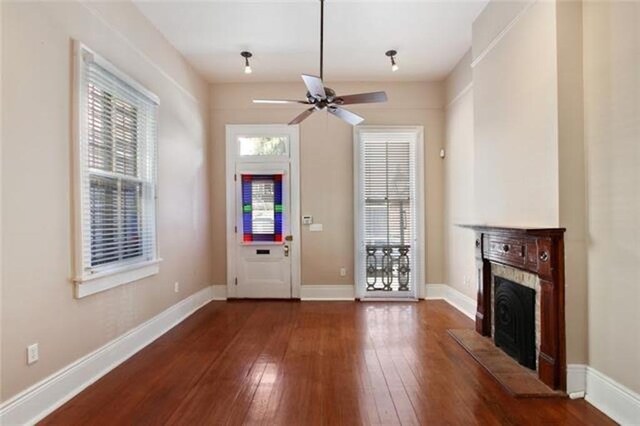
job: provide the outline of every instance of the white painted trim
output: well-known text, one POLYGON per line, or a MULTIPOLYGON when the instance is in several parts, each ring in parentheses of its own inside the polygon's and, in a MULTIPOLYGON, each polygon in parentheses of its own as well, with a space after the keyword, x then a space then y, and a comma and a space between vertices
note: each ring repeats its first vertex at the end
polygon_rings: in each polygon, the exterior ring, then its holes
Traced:
POLYGON ((448 109, 457 102, 465 96, 468 92, 472 90, 473 86, 473 82, 470 82, 446 105, 445 109, 448 109))
POLYGON ((300 297, 302 301, 355 301, 355 290, 354 285, 341 285, 301 285, 301 295, 300 297))
POLYGON ((476 309, 476 300, 460 292, 454 288, 445 284, 425 284, 425 300, 444 300, 448 303, 471 319, 475 321, 476 309))
MULTIPOLYGON (((362 208, 361 195, 362 191, 360 179, 360 162, 359 135, 360 131, 377 132, 389 132, 394 131, 399 132, 414 133, 416 138, 416 174, 415 178, 417 198, 416 210, 417 214, 416 232, 417 240, 414 255, 416 260, 417 272, 414 282, 416 287, 415 291, 407 299, 423 298, 423 287, 420 283, 424 283, 426 267, 425 263, 426 255, 426 233, 425 214, 426 210, 425 201, 424 181, 426 162, 424 156, 425 148, 424 133, 424 126, 396 126, 362 125, 353 127, 353 176, 354 227, 355 285, 355 295, 359 298, 369 300, 377 297, 364 293, 364 285, 360 285, 364 280, 364 260, 360 254, 360 242, 363 238, 360 217, 362 208)), ((396 294, 399 299, 401 295, 396 294)))
POLYGON ((425 284, 425 293, 424 300, 435 300, 446 299, 448 291, 448 286, 445 284, 425 284))
POLYGON ((31 425, 39 421, 126 360, 188 317, 211 300, 213 294, 212 287, 208 286, 175 304, 159 314, 96 350, 86 355, 23 391, 0 405, 0 425, 31 425))
POLYGON ((473 68, 479 64, 498 44, 508 33, 515 25, 527 12, 531 7, 531 6, 537 2, 537 0, 530 0, 524 7, 504 28, 472 61, 471 68, 473 68))
POLYGON ((159 253, 157 182, 157 149, 158 139, 156 135, 153 163, 155 161, 153 178, 154 206, 153 218, 154 224, 153 251, 151 259, 133 263, 121 262, 87 273, 83 251, 89 231, 86 224, 84 210, 86 190, 83 180, 87 165, 83 163, 87 154, 85 139, 88 131, 85 122, 82 118, 86 115, 85 63, 95 63, 140 93, 156 106, 161 103, 158 96, 103 57, 78 40, 73 40, 73 50, 72 135, 72 152, 73 156, 72 175, 72 184, 74 244, 73 251, 75 278, 75 298, 81 298, 141 279, 158 273, 161 260, 159 253))
POLYGON ((640 394, 637 393, 621 384, 599 371, 591 367, 587 366, 586 373, 586 393, 585 400, 593 405, 615 421, 623 425, 636 425, 640 424, 640 394))
POLYGON ((221 285, 212 285, 212 300, 220 301, 221 300, 227 300, 227 286, 228 285, 225 284, 221 285))
POLYGON ((586 390, 586 379, 587 365, 581 364, 567 364, 567 387, 566 391, 570 398, 573 399, 584 398, 586 390))
POLYGON ((413 298, 387 297, 389 298, 381 297, 367 297, 359 299, 360 302, 418 302, 419 300, 420 299, 413 298))
POLYGON ((582 364, 567 364, 567 393, 571 399, 583 398, 615 421, 623 425, 640 425, 640 395, 592 367, 582 364))
MULTIPOLYGON (((293 238, 291 245, 291 298, 299 298, 301 293, 301 256, 300 205, 300 134, 298 125, 268 124, 264 125, 244 124, 225 125, 226 139, 225 149, 226 165, 226 242, 227 264, 227 297, 236 297, 236 288, 235 284, 236 272, 236 235, 235 231, 236 221, 236 198, 235 185, 229 185, 233 180, 236 171, 237 151, 233 145, 234 135, 241 134, 245 135, 286 134, 289 138, 290 194, 291 211, 289 221, 290 231, 293 238)), ((267 157, 271 159, 284 159, 281 157, 267 157)))
POLYGON ((75 298, 82 298, 100 292, 125 284, 133 282, 159 273, 159 264, 160 260, 153 261, 135 264, 115 271, 110 271, 99 276, 75 280, 75 298))

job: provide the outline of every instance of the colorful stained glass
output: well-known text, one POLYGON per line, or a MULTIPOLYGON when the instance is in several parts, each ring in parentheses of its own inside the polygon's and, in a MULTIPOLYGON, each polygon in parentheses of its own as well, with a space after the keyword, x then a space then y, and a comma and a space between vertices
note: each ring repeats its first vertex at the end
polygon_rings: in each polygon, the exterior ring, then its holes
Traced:
POLYGON ((243 174, 241 182, 242 188, 243 241, 248 243, 253 242, 283 242, 282 230, 283 219, 282 174, 243 174))

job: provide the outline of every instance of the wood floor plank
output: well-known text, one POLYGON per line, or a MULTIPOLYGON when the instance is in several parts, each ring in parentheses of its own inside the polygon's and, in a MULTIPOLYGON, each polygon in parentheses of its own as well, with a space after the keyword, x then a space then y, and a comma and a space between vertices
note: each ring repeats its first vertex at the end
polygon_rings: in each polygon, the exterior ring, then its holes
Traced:
POLYGON ((243 302, 212 302, 51 414, 41 424, 77 425, 124 424, 379 425, 439 424, 518 425, 558 424, 569 425, 609 425, 615 423, 584 400, 554 399, 519 399, 512 397, 461 347, 446 332, 452 328, 473 328, 473 322, 443 301, 424 301, 416 303, 392 303, 247 301, 243 302))

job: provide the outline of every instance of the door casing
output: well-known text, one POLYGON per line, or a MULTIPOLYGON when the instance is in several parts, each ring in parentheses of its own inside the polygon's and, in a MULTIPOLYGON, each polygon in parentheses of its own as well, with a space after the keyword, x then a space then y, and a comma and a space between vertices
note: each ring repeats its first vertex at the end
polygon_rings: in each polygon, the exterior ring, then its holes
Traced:
POLYGON ((295 125, 269 124, 264 125, 246 124, 226 125, 226 171, 225 175, 226 195, 226 247, 227 265, 226 276, 227 298, 237 298, 236 285, 237 265, 235 241, 236 229, 236 187, 234 179, 238 157, 238 149, 235 142, 238 136, 276 136, 287 135, 289 142, 290 188, 290 228, 293 239, 290 243, 291 271, 291 298, 300 299, 301 276, 300 205, 299 139, 299 126, 295 125))
POLYGON ((365 265, 364 260, 360 254, 360 243, 363 239, 362 230, 360 226, 360 219, 361 209, 359 196, 361 192, 360 183, 360 132, 364 131, 375 132, 399 132, 414 133, 416 137, 416 201, 417 205, 416 232, 417 238, 415 250, 417 270, 415 277, 415 287, 413 295, 417 300, 425 297, 426 258, 425 191, 425 183, 424 130, 423 126, 394 126, 360 125, 353 128, 353 147, 354 169, 353 179, 354 191, 354 235, 355 293, 357 298, 361 300, 403 300, 403 298, 381 294, 367 294, 364 288, 364 273, 365 265))

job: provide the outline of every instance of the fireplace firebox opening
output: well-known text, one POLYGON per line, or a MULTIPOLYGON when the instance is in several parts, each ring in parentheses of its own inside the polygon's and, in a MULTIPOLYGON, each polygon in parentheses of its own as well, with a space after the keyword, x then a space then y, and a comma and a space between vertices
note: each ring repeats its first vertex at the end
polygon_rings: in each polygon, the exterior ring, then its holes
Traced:
POLYGON ((536 371, 535 322, 535 290, 495 275, 494 280, 495 304, 494 308, 495 344, 521 364, 536 371))

